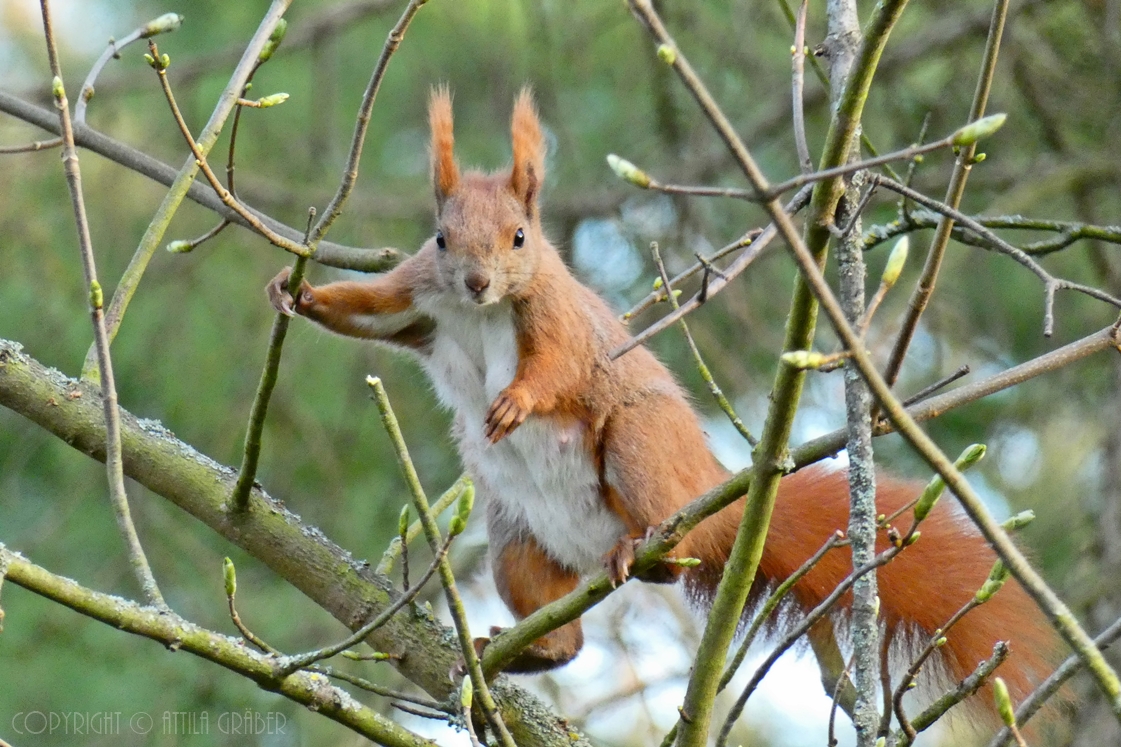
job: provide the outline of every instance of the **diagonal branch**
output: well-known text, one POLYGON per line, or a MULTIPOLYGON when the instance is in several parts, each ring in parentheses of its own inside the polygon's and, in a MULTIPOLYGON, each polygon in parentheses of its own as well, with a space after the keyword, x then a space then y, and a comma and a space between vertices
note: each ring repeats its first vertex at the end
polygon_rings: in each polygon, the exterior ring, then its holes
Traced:
POLYGON ((7 567, 7 577, 14 583, 34 593, 68 607, 79 613, 130 633, 160 642, 172 650, 183 650, 224 667, 255 682, 263 689, 278 693, 319 713, 380 744, 390 747, 437 747, 436 743, 419 736, 353 699, 346 691, 331 685, 320 675, 304 672, 278 676, 275 657, 258 653, 240 644, 239 640, 204 629, 169 611, 159 611, 88 589, 71 580, 53 574, 0 545, 0 565, 7 567))
MULTIPOLYGON (((229 512, 228 500, 237 472, 202 455, 154 421, 140 420, 122 409, 121 417, 125 474, 185 510, 232 543, 248 552, 349 628, 355 629, 393 603, 397 594, 390 581, 331 542, 317 529, 304 523, 286 507, 255 486, 247 512, 229 512)), ((105 432, 95 388, 46 368, 21 352, 18 344, 0 340, 0 404, 28 418, 82 453, 104 461, 105 432), (81 391, 82 397, 66 396, 81 391)), ((396 615, 368 640, 375 650, 408 654, 391 665, 437 700, 445 700, 456 691, 447 676, 460 654, 449 631, 424 610, 414 606, 411 615, 396 615)), ((549 711, 541 702, 503 677, 490 684, 505 723, 519 744, 547 747, 575 747, 589 743, 549 711)))

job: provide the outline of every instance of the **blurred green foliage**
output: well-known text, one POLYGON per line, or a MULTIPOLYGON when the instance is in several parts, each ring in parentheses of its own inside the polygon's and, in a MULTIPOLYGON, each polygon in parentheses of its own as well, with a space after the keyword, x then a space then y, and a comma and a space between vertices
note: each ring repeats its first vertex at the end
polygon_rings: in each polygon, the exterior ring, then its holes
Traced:
MULTIPOLYGON (((550 142, 544 213, 556 241, 585 277, 621 307, 644 296, 655 275, 644 247, 657 238, 672 271, 762 223, 761 211, 742 202, 672 199, 639 192, 614 178, 603 159, 615 151, 665 181, 742 186, 743 181, 713 133, 621 4, 585 0, 433 0, 419 15, 394 59, 375 106, 357 190, 332 240, 413 251, 432 230, 424 112, 428 87, 446 80, 454 91, 460 162, 496 169, 507 162, 509 104, 523 82, 534 85, 550 142), (581 234, 607 242, 580 250, 581 234)), ((460 472, 447 424, 418 368, 403 357, 295 323, 266 425, 260 480, 268 490, 357 556, 376 558, 393 534, 405 489, 363 380, 370 372, 384 378, 427 489, 442 491, 460 472)), ((971 178, 965 210, 1119 223, 1121 55, 1111 41, 1105 1, 1033 0, 1015 4, 989 109, 1010 115, 971 178)), ((188 255, 156 254, 112 348, 122 406, 157 420, 220 462, 236 465, 272 317, 261 288, 289 258, 244 230, 233 227, 188 255)), ((1118 428, 1116 359, 1104 355, 947 415, 929 427, 948 454, 972 442, 987 442, 991 456, 974 472, 1001 512, 1033 507, 1040 518, 1024 535, 1049 577, 1083 610, 1119 583, 1094 581, 1097 515, 1117 489, 1105 484, 1104 435, 1118 428)), ((4 589, 5 629, 0 638, 0 735, 8 736, 10 715, 22 711, 281 711, 290 719, 286 736, 181 736, 137 738, 132 744, 349 744, 339 728, 208 664, 89 622, 8 585, 4 589)), ((300 43, 287 42, 255 78, 253 95, 291 93, 284 106, 244 112, 237 159, 239 192, 249 203, 299 227, 310 204, 321 208, 334 190, 363 87, 401 2, 300 43)), ((74 375, 91 340, 72 217, 57 151, 0 157, 0 336, 21 341, 32 356, 74 375)), ((1056 339, 1042 338, 1042 293, 1036 278, 1004 257, 954 243, 899 389, 911 392, 969 362, 975 379, 1108 325, 1117 312, 1081 296, 1059 295, 1056 339)), ((96 588, 132 596, 135 591, 106 498, 103 468, 8 411, 0 411, 0 540, 46 567, 96 588)), ((789 125, 789 27, 776 2, 662 0, 667 22, 771 178, 797 171, 789 125)), ((339 637, 342 627, 262 568, 164 501, 131 484, 134 516, 165 595, 176 611, 228 633, 220 559, 230 553, 238 564, 241 615, 256 632, 286 651, 307 648, 339 637)), ((926 114, 935 137, 961 126, 969 108, 990 8, 986 3, 913 2, 890 44, 866 111, 865 131, 883 152, 912 143, 926 114)), ((119 22, 115 35, 171 9, 187 16, 181 30, 158 40, 172 61, 169 75, 192 129, 199 131, 234 62, 268 3, 183 0, 172 6, 147 1, 60 5, 64 72, 74 92, 100 45, 84 29, 119 22)), ((793 267, 778 248, 690 321, 715 376, 751 428, 759 429, 788 301, 793 267)), ((90 124, 178 167, 187 153, 137 44, 104 73, 89 112, 90 124)), ((102 285, 113 288, 165 189, 88 153, 81 166, 102 285)), ((14 2, 0 2, 7 25, 0 61, 12 69, 2 85, 43 101, 48 79, 37 17, 14 2)), ((1061 276, 1121 292, 1119 248, 1081 242, 1044 262, 1061 276)), ((674 329, 654 341, 709 415, 721 453, 747 459, 748 447, 728 434, 674 329)), ((813 376, 796 436, 803 439, 844 422, 839 374, 813 376)), ((931 233, 912 237, 912 259, 869 334, 872 351, 885 358, 931 233)), ((288 39, 348 7, 372 3, 327 0, 293 4, 288 39)), ((917 170, 915 185, 940 197, 953 156, 935 152, 917 170)), ((807 73, 810 150, 821 143, 828 116, 820 84, 807 73)), ((216 221, 206 210, 187 203, 164 241, 199 235, 216 221)), ((882 464, 924 480, 927 473, 897 440, 878 441, 882 464)), ((0 138, 6 145, 45 136, 2 115, 0 138)), ((873 202, 865 223, 892 221, 896 206, 887 196, 873 202)), ((808 44, 822 40, 822 9, 811 5, 808 44)), ((870 277, 877 278, 887 251, 869 252, 870 277)), ((12 740, 27 746, 63 743, 46 735, 12 740)), ((315 266, 313 283, 338 278, 341 272, 315 266)), ((823 329, 817 348, 831 351, 833 338, 823 329)), ((117 744, 120 739, 88 737, 82 744, 117 744)))

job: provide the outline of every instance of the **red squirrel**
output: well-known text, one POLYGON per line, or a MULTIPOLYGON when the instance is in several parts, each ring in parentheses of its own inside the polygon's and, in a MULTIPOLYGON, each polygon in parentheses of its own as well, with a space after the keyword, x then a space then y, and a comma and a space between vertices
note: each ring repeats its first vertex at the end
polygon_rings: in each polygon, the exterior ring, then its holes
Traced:
MULTIPOLYGON (((432 91, 429 114, 437 231, 417 253, 386 274, 365 282, 343 281, 315 287, 305 281, 297 293, 287 288, 288 270, 281 271, 266 288, 272 305, 281 312, 302 315, 336 333, 379 341, 412 352, 431 379, 440 402, 455 412, 453 431, 464 466, 488 501, 488 530, 494 578, 501 597, 518 620, 575 589, 582 576, 606 566, 615 582, 627 579, 637 540, 680 508, 730 476, 709 451, 698 415, 671 373, 643 346, 613 361, 607 354, 629 336, 608 305, 574 277, 543 232, 537 200, 544 175, 545 146, 531 92, 520 93, 512 114, 513 168, 498 172, 461 171, 454 156, 451 98, 444 88, 432 91)), ((881 616, 888 634, 928 638, 981 587, 997 557, 968 520, 942 500, 922 526, 922 539, 878 571, 881 616)), ((960 680, 991 654, 995 641, 1011 639, 1012 655, 1000 670, 1015 698, 1022 698, 1045 673, 1054 638, 1045 620, 1016 581, 1009 581, 995 597, 956 625, 941 650, 949 677, 960 680)), ((755 599, 796 570, 832 533, 847 526, 849 498, 845 473, 816 466, 783 478, 752 595, 755 599)), ((742 499, 694 528, 675 549, 674 556, 699 558, 700 567, 661 566, 642 580, 670 583, 682 575, 688 593, 702 600, 714 595, 742 514, 742 499)), ((542 671, 571 661, 583 645, 579 619, 537 640, 507 668, 515 672, 542 671)), ((851 570, 851 554, 834 549, 792 589, 793 603, 806 610, 818 604, 851 570)), ((916 496, 920 486, 882 477, 876 494, 879 512, 890 514, 916 496)), ((880 531, 879 550, 889 541, 880 531)))

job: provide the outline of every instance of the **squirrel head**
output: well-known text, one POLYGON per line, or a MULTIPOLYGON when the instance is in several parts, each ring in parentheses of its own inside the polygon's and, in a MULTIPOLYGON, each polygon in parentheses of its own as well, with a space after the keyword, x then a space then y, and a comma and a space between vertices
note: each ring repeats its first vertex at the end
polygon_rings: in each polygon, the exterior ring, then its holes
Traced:
POLYGON ((487 174, 471 171, 461 174, 455 158, 451 96, 446 86, 433 89, 429 105, 432 175, 437 207, 436 263, 440 280, 446 289, 473 304, 488 305, 516 295, 529 285, 548 246, 542 234, 537 198, 544 175, 545 146, 531 90, 525 87, 515 101, 512 119, 513 164, 510 170, 487 174))

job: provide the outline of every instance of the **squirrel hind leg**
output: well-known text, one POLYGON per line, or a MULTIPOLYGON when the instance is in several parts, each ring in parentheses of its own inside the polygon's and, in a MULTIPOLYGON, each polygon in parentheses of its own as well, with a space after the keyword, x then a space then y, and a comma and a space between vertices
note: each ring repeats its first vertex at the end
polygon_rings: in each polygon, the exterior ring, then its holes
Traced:
MULTIPOLYGON (((517 619, 521 620, 540 608, 575 589, 580 579, 578 574, 562 565, 546 553, 530 535, 508 540, 504 545, 494 548, 493 573, 500 596, 517 619)), ((528 673, 545 671, 564 665, 576 657, 583 645, 583 634, 580 620, 575 620, 541 637, 519 654, 504 670, 513 673, 528 673)))

